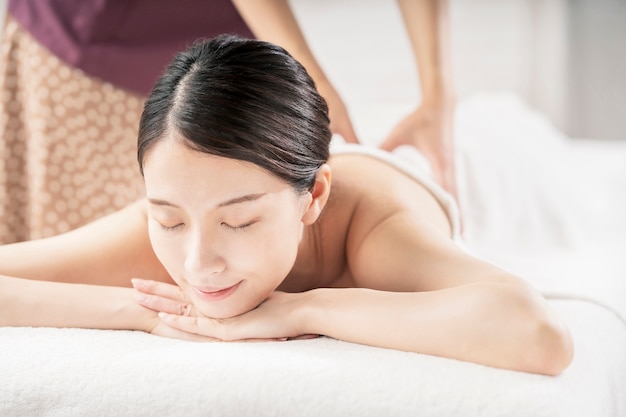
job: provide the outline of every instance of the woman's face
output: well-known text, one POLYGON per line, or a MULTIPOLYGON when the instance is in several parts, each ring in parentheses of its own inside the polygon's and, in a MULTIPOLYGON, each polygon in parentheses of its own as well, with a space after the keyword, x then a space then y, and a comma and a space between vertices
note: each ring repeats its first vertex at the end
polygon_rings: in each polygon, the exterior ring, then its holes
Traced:
POLYGON ((144 166, 145 183, 149 204, 148 217, 150 238, 156 255, 174 280, 192 301, 200 313, 213 318, 228 318, 244 313, 256 307, 276 289, 294 265, 303 229, 302 217, 311 198, 310 194, 298 195, 291 186, 251 163, 210 155, 189 149, 179 140, 168 138, 157 143, 147 155, 144 166))

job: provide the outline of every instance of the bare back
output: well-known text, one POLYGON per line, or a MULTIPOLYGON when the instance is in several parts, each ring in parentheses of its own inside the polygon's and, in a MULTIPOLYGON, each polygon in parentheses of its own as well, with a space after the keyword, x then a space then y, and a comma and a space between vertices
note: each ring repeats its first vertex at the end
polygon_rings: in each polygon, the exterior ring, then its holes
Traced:
POLYGON ((366 236, 382 222, 399 212, 412 213, 415 217, 431 224, 444 235, 450 235, 451 227, 445 212, 437 200, 426 188, 411 177, 389 164, 374 157, 366 155, 345 154, 333 156, 329 162, 332 169, 332 186, 330 198, 319 220, 305 234, 299 255, 293 270, 280 288, 287 291, 302 291, 322 286, 335 287, 348 287, 359 286, 354 282, 350 261, 350 251, 356 251, 366 236))

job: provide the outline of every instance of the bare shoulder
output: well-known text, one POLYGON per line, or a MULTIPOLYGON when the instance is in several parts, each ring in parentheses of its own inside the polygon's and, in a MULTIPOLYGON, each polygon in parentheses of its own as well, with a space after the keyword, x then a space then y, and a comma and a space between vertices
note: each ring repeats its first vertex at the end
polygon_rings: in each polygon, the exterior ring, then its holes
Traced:
POLYGON ((491 265, 472 257, 458 247, 451 237, 451 228, 446 212, 431 192, 414 179, 383 161, 364 155, 343 155, 332 160, 333 184, 341 188, 335 198, 354 204, 346 239, 346 263, 351 285, 389 291, 431 291, 486 280, 498 280, 507 279, 504 273, 491 265))
POLYGON ((54 237, 8 245, 0 247, 0 274, 31 279, 109 285, 127 286, 133 276, 168 281, 169 277, 152 251, 148 235, 146 206, 144 201, 140 201, 125 208, 75 230, 54 237))
POLYGON ((410 213, 428 223, 443 234, 451 235, 451 227, 446 213, 434 195, 415 179, 388 163, 371 156, 363 155, 346 154, 333 157, 331 163, 333 171, 333 186, 340 189, 341 195, 336 198, 345 198, 355 205, 350 228, 350 239, 359 242, 380 223, 399 213, 410 213))

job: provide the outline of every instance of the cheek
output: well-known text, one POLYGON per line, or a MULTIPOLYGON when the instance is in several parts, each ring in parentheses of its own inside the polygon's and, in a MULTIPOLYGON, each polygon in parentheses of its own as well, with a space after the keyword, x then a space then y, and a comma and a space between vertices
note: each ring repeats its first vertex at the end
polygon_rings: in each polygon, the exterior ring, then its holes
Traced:
POLYGON ((297 250, 294 246, 295 239, 285 233, 285 229, 281 227, 275 227, 264 231, 261 231, 253 237, 242 239, 231 246, 228 256, 231 267, 245 268, 249 270, 275 272, 277 268, 285 268, 284 264, 289 262, 290 259, 297 250))
POLYGON ((160 230, 160 226, 154 225, 151 221, 148 228, 149 237, 153 250, 157 258, 173 279, 178 283, 176 278, 180 276, 180 270, 184 264, 184 256, 182 252, 182 244, 172 236, 167 236, 167 231, 160 230))
POLYGON ((302 224, 296 219, 283 222, 280 226, 273 229, 270 236, 268 236, 268 242, 263 246, 266 258, 277 268, 281 268, 285 276, 292 268, 296 258, 302 233, 302 224))
POLYGON ((279 221, 268 222, 263 228, 257 231, 252 235, 244 239, 232 248, 238 253, 230 253, 229 266, 239 272, 247 272, 253 276, 259 277, 265 286, 278 286, 293 268, 298 250, 301 226, 298 222, 284 218, 279 221))

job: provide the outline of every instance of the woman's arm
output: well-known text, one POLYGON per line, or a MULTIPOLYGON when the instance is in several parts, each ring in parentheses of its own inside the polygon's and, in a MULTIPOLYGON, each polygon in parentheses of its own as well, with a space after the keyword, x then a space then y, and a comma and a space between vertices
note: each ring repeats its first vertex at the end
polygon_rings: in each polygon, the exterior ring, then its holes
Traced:
POLYGON ((163 281, 170 281, 169 276, 154 254, 148 237, 146 202, 141 200, 119 211, 72 231, 54 237, 0 246, 0 275, 39 280, 130 287, 130 278, 140 277, 163 281))
POLYGON ((156 311, 170 312, 161 316, 165 323, 179 330, 226 340, 265 338, 292 338, 307 334, 319 334, 350 342, 446 357, 514 370, 551 375, 559 374, 572 361, 573 347, 569 332, 539 293, 518 278, 463 253, 439 230, 417 221, 413 215, 401 214, 389 218, 358 239, 349 247, 352 275, 358 288, 321 288, 294 294, 276 292, 257 308, 241 316, 218 320, 202 317, 187 317, 178 315, 184 300, 173 303, 166 284, 143 282, 137 288, 146 295, 143 305, 156 311))
POLYGON ((146 214, 143 201, 138 203, 76 230, 51 238, 8 245, 0 247, 0 326, 41 326, 139 330, 152 331, 159 323, 156 313, 137 304, 134 291, 130 288, 130 278, 141 277, 166 281, 169 277, 154 255, 148 239, 146 214))
MULTIPOLYGON (((566 328, 535 291, 526 286, 491 282, 484 282, 428 292, 397 292, 358 288, 321 288, 294 294, 276 292, 257 308, 245 314, 228 319, 216 319, 194 316, 183 316, 174 311, 160 316, 165 323, 174 328, 189 333, 230 341, 254 339, 283 339, 298 338, 304 335, 323 335, 354 343, 445 357, 513 370, 557 376, 571 361, 573 352, 572 341, 566 328)), ((166 304, 171 305, 171 300, 166 300, 160 291, 146 291, 148 299, 142 303, 156 311, 168 311, 166 304)))
POLYGON ((366 344, 431 354, 533 373, 557 374, 570 363, 573 353, 572 340, 567 328, 541 295, 522 280, 492 265, 472 257, 458 248, 450 238, 413 213, 401 212, 386 219, 362 236, 353 236, 349 252, 352 273, 357 286, 375 289, 316 290, 313 295, 313 331, 323 324, 324 334, 366 344))
POLYGON ((0 276, 0 327, 47 327, 116 330, 139 330, 156 335, 194 341, 213 341, 213 338, 182 331, 166 325, 159 319, 156 312, 137 303, 137 293, 131 288, 31 280, 4 276, 0 276))
POLYGON ((30 280, 5 276, 0 276, 0 326, 59 327, 69 327, 103 329, 119 329, 151 331, 159 321, 155 313, 142 307, 136 302, 133 289, 126 288, 30 280))
POLYGON ((429 292, 412 292, 402 293, 358 288, 342 289, 316 289, 307 294, 310 298, 305 304, 309 312, 305 317, 306 325, 302 326, 302 332, 321 334, 347 341, 374 346, 434 355, 519 371, 551 375, 557 375, 567 367, 572 358, 572 342, 562 322, 546 308, 542 300, 527 288, 513 285, 490 283, 479 283, 429 292))

